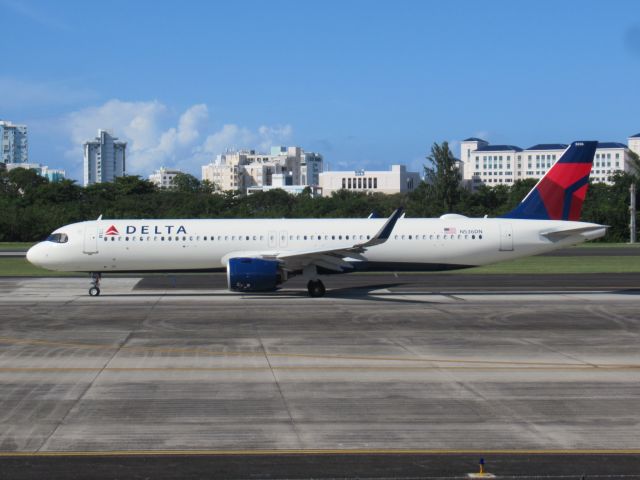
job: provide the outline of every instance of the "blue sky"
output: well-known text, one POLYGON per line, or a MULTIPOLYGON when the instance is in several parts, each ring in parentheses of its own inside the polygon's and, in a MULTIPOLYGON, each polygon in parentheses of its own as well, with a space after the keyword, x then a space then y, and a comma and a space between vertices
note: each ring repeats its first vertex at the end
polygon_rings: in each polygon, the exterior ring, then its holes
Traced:
POLYGON ((108 2, 0 0, 3 52, 0 68, 0 118, 30 125, 30 160, 66 169, 73 178, 81 179, 82 141, 94 136, 98 127, 109 128, 129 143, 129 173, 147 174, 160 165, 181 167, 199 176, 200 166, 228 147, 264 148, 270 144, 295 144, 322 153, 332 169, 386 169, 391 163, 404 163, 419 169, 432 142, 449 140, 458 155, 457 141, 470 136, 481 136, 493 143, 510 143, 526 147, 536 143, 591 139, 626 142, 626 136, 640 132, 640 1, 438 2, 434 1, 210 2, 112 1, 108 2))

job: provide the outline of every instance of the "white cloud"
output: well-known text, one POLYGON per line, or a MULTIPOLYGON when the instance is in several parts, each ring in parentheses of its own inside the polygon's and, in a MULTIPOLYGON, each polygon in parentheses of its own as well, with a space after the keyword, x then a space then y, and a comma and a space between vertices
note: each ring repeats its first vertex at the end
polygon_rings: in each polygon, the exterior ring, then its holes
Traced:
POLYGON ((289 125, 261 126, 255 130, 233 124, 226 124, 216 131, 210 131, 208 107, 203 104, 197 104, 190 107, 180 115, 175 126, 170 125, 176 120, 167 107, 158 101, 142 102, 127 102, 115 99, 99 106, 86 108, 67 115, 63 121, 73 146, 66 155, 80 163, 82 158, 82 143, 96 136, 98 129, 109 129, 120 139, 128 142, 128 173, 146 175, 162 165, 176 167, 199 176, 201 165, 211 162, 216 155, 232 148, 255 148, 266 151, 272 144, 279 144, 290 140, 294 129, 289 125))

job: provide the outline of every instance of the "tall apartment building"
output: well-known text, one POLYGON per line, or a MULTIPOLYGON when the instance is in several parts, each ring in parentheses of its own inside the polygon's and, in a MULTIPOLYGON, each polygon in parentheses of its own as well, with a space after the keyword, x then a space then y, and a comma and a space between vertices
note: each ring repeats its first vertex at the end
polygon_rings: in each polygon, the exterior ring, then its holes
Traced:
POLYGON ((117 177, 126 175, 126 142, 120 141, 109 132, 105 130, 98 130, 98 135, 94 140, 90 140, 84 143, 84 186, 91 185, 96 183, 111 182, 117 177))
POLYGON ((0 121, 0 162, 7 164, 11 164, 28 163, 28 148, 27 125, 15 125, 7 121, 0 121))
POLYGON ((392 165, 391 171, 367 171, 363 170, 349 171, 325 171, 320 174, 320 186, 322 190, 322 196, 331 196, 332 193, 339 190, 347 190, 359 192, 369 192, 373 193, 377 192, 389 194, 409 192, 416 188, 421 181, 419 172, 408 172, 405 165, 392 165))
MULTIPOLYGON (((552 144, 538 144, 525 149, 512 145, 492 145, 481 139, 472 137, 461 142, 460 158, 462 163, 461 172, 463 180, 474 189, 481 185, 495 186, 497 184, 511 185, 518 180, 529 178, 540 179, 563 153, 569 145, 560 143, 552 144)), ((629 149, 625 144, 614 142, 599 142, 597 147, 590 179, 595 182, 611 183, 610 177, 617 172, 629 172, 629 151, 631 144, 632 136, 629 140, 629 149)))
POLYGON ((207 165, 202 166, 202 179, 212 181, 220 190, 237 190, 245 194, 251 188, 253 192, 257 188, 273 186, 273 175, 281 175, 285 185, 317 185, 319 181, 318 175, 322 169, 322 155, 305 151, 299 147, 273 146, 269 154, 257 152, 253 150, 231 151, 217 156, 214 162, 207 165), (309 182, 316 179, 316 183, 309 182))
POLYGON ((153 172, 149 177, 149 181, 155 184, 158 188, 165 189, 170 189, 175 188, 174 180, 177 175, 183 173, 181 170, 175 169, 168 169, 162 166, 160 169, 153 172))

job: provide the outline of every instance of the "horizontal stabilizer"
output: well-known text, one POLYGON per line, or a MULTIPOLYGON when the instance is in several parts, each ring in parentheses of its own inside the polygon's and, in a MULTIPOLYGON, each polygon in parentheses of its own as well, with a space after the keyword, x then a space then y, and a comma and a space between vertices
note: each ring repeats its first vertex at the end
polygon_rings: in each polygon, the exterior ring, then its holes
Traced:
POLYGON ((573 228, 553 230, 551 231, 541 233, 541 235, 546 237, 550 240, 554 241, 558 241, 568 237, 576 235, 592 233, 596 233, 602 229, 603 233, 609 227, 604 225, 592 225, 590 226, 573 228))

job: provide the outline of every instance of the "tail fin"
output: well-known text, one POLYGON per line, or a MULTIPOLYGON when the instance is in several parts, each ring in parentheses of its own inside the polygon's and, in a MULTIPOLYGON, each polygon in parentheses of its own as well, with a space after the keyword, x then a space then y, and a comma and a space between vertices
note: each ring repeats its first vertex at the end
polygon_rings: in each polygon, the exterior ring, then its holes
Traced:
POLYGON ((587 192, 589 176, 598 142, 594 141, 573 142, 558 160, 515 209, 503 216, 503 218, 532 219, 561 220, 579 220, 583 203, 587 192))

